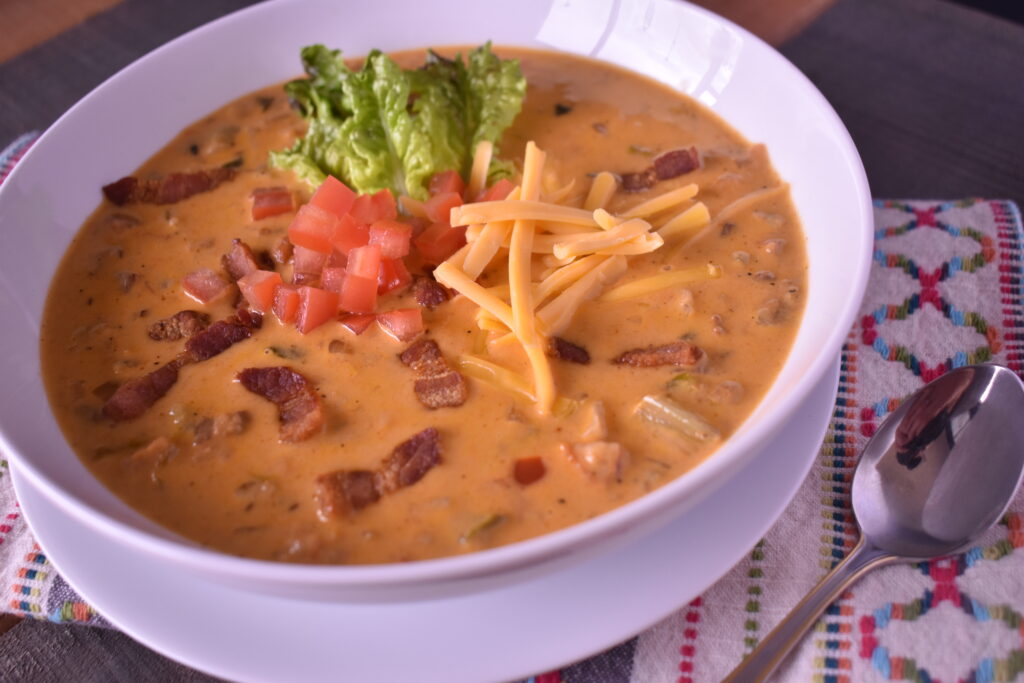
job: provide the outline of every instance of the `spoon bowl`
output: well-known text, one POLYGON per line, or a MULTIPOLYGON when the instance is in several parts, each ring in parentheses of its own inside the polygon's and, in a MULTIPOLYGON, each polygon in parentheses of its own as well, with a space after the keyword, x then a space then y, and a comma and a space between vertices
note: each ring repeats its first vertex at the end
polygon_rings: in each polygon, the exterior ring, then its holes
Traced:
POLYGON ((1024 385, 1014 372, 997 365, 961 367, 933 381, 894 411, 868 443, 862 455, 852 483, 852 507, 866 542, 878 549, 906 559, 927 559, 950 554, 969 544, 1002 517, 1024 475, 1024 385))
POLYGON ((891 562, 932 560, 965 549, 1003 516, 1024 476, 1024 384, 1014 372, 993 364, 956 368, 917 391, 888 416, 863 449, 852 483, 852 508, 862 536, 851 552, 770 632, 726 680, 734 683, 765 680, 832 601, 868 570, 891 562))

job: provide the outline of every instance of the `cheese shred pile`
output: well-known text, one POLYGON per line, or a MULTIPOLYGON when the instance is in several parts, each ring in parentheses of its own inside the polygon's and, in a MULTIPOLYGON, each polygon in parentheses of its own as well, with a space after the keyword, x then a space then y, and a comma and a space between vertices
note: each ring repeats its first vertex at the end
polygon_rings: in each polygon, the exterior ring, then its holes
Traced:
MULTIPOLYGON (((559 413, 560 404, 547 353, 549 339, 565 332, 581 305, 590 300, 620 301, 696 280, 720 277, 722 269, 714 264, 672 271, 615 285, 626 272, 629 257, 654 252, 669 242, 686 242, 710 223, 707 207, 694 199, 699 189, 694 183, 658 195, 616 215, 606 210, 619 187, 616 175, 606 172, 597 173, 581 206, 570 206, 564 201, 573 194, 574 183, 546 192, 545 153, 531 141, 526 145, 521 182, 504 200, 470 203, 451 209, 451 226, 466 226, 467 244, 434 270, 434 279, 479 305, 475 321, 490 345, 517 344, 529 363, 531 377, 525 377, 477 355, 464 354, 459 360, 460 371, 533 402, 539 414, 559 413), (486 287, 477 282, 484 271, 507 270, 507 284, 486 287)), ((491 146, 481 144, 474 157, 471 185, 481 185, 490 162, 491 146)))

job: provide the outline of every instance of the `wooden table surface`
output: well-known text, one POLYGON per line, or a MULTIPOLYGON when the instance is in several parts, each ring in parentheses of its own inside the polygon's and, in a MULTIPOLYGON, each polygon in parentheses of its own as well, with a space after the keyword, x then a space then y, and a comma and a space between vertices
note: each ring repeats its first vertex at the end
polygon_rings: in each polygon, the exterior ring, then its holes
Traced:
MULTIPOLYGON (((832 0, 753 2, 745 0, 701 0, 781 45, 781 51, 810 77, 833 105, 849 129, 863 159, 874 196, 896 198, 1024 198, 1024 26, 937 0, 840 0, 805 28, 832 0)), ((187 30, 250 3, 245 0, 79 0, 0 0, 0 26, 4 26, 4 49, 0 51, 0 146, 28 130, 43 129, 83 95, 131 61, 187 30), (24 9, 27 3, 41 16, 30 27, 24 9), (61 4, 73 8, 63 15, 56 10, 61 4)), ((26 620, 0 619, 0 664, 0 681, 202 681, 215 680, 157 655, 120 632, 26 620)), ((565 669, 568 681, 592 681, 593 661, 565 669)))

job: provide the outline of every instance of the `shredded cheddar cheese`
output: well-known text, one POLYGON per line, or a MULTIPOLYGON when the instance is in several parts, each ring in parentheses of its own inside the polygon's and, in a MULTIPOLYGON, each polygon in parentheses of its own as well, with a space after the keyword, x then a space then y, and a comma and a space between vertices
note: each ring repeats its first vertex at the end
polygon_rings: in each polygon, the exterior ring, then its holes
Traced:
MULTIPOLYGON (((526 145, 521 182, 505 199, 469 203, 452 208, 449 220, 453 226, 467 226, 467 244, 433 271, 436 280, 480 306, 475 317, 479 335, 486 336, 482 353, 479 342, 474 345, 474 354, 460 356, 459 367, 465 374, 530 401, 541 415, 564 413, 570 399, 559 397, 547 353, 549 337, 566 331, 580 307, 589 300, 617 301, 641 296, 684 282, 720 276, 720 268, 711 264, 661 274, 613 287, 627 270, 629 257, 659 250, 669 238, 693 234, 709 225, 710 217, 704 203, 692 201, 699 189, 693 184, 671 190, 616 214, 609 210, 618 187, 617 177, 607 172, 597 173, 581 206, 566 205, 572 195, 580 200, 573 181, 558 188, 556 175, 545 164, 545 153, 531 141, 526 145), (529 370, 527 377, 481 357, 490 349, 511 344, 521 349, 529 370), (487 272, 488 287, 476 282, 487 272)), ((476 197, 484 188, 492 151, 489 146, 477 149, 466 196, 476 197)))

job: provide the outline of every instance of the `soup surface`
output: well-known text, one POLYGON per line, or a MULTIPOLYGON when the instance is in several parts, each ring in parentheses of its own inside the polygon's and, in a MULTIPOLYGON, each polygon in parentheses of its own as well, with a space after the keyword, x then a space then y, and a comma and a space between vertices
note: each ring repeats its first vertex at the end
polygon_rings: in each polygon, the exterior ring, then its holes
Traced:
MULTIPOLYGON (((244 240, 257 254, 280 249, 294 211, 253 220, 252 191, 280 185, 302 205, 312 190, 290 172, 267 167, 268 152, 290 146, 306 127, 277 85, 242 97, 187 128, 134 174, 145 179, 224 166, 236 168, 232 179, 175 203, 115 205, 105 200, 73 240, 51 286, 41 338, 45 379, 53 409, 69 441, 88 468, 118 495, 147 516, 201 544, 241 556, 312 563, 384 563, 459 554, 529 538, 597 516, 681 475, 712 453, 752 411, 784 362, 802 312, 807 258, 798 219, 763 147, 752 145, 698 103, 640 76, 581 58, 537 51, 498 49, 500 56, 519 58, 529 86, 522 110, 500 143, 501 153, 522 168, 524 146, 532 140, 547 154, 545 186, 553 192, 574 180, 563 203, 581 207, 596 172, 639 173, 666 150, 697 148, 700 167, 637 192, 615 191, 606 207, 613 214, 693 182, 712 219, 706 227, 650 253, 628 257, 628 269, 611 286, 714 264, 719 274, 617 300, 591 299, 581 305, 560 337, 587 352, 589 364, 572 363, 573 350, 549 359, 559 400, 545 416, 527 399, 466 374, 464 404, 431 409, 413 391, 417 375, 398 358, 411 342, 396 341, 375 324, 358 336, 333 320, 304 335, 268 313, 252 335, 211 358, 179 368, 176 384, 134 419, 111 420, 103 407, 120 384, 144 376, 178 357, 186 340, 154 331, 154 324, 187 309, 221 321, 235 314, 235 296, 199 305, 183 293, 182 278, 201 267, 218 271, 235 238, 244 240), (378 472, 398 445, 430 427, 436 430, 439 461, 410 485, 391 487, 359 509, 339 510, 321 476, 333 472, 378 472), (285 366, 307 378, 323 406, 325 422, 310 438, 283 442, 278 406, 235 381, 242 369, 285 366), (682 433, 636 412, 643 396, 657 396, 703 420, 694 433, 682 433), (623 362, 623 353, 672 344, 700 357, 686 362, 623 362)), ((475 354, 529 379, 529 366, 520 346, 497 341, 501 334, 479 329, 478 306, 463 295, 422 311, 425 338, 433 339, 452 369, 463 354, 475 354)), ((378 310, 421 308, 411 288, 380 295, 378 310)), ((506 278, 499 268, 480 277, 484 286, 500 286, 506 278)), ((290 281, 293 264, 266 264, 290 281)), ((419 52, 396 56, 407 65, 423 59, 419 52)), ((413 275, 428 275, 430 269, 411 261, 413 275)), ((552 266, 537 254, 535 269, 552 266)))

